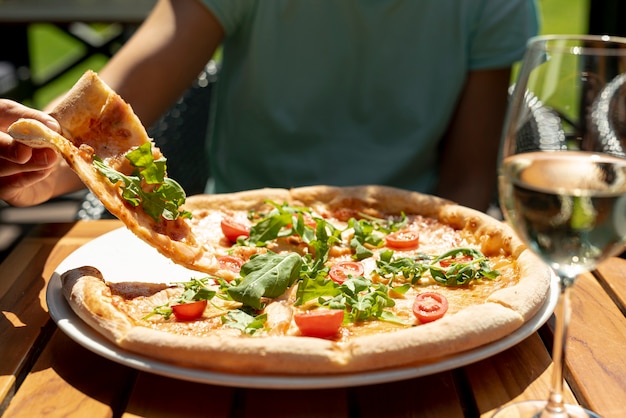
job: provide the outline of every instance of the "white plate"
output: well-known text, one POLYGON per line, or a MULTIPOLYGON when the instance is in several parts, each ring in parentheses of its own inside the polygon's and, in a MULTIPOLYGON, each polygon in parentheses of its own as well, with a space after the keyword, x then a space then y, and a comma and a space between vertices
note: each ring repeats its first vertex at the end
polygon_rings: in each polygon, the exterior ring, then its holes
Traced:
POLYGON ((61 288, 60 274, 72 268, 88 265, 98 268, 109 281, 128 281, 129 277, 139 281, 153 281, 157 283, 188 280, 192 276, 201 274, 178 266, 136 237, 128 229, 122 228, 105 234, 81 247, 67 257, 57 268, 50 280, 47 290, 47 303, 50 314, 59 327, 72 339, 87 349, 108 359, 136 369, 179 379, 203 383, 227 386, 270 389, 312 389, 357 386, 403 380, 432 374, 456 368, 484 359, 510 348, 532 334, 546 322, 555 308, 558 298, 558 287, 555 279, 550 289, 549 297, 536 315, 516 331, 497 341, 450 357, 434 363, 394 369, 335 375, 313 376, 263 375, 245 375, 219 372, 185 367, 157 360, 121 349, 98 333, 77 317, 63 296, 61 288))

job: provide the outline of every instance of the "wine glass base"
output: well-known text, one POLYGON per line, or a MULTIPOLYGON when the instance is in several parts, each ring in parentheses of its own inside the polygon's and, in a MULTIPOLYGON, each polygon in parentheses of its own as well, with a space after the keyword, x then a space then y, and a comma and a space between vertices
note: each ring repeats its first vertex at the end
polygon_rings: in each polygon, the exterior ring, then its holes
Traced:
POLYGON ((565 405, 565 411, 559 413, 549 412, 545 410, 547 402, 538 400, 536 401, 524 401, 511 404, 499 409, 494 413, 493 418, 601 418, 601 416, 593 412, 579 406, 573 405, 565 405))

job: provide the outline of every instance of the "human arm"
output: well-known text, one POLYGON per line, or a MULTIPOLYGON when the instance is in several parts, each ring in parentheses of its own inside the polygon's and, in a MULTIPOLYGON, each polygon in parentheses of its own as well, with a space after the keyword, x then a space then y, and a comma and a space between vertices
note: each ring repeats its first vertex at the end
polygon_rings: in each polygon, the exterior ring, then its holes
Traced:
POLYGON ((510 81, 510 68, 475 70, 469 72, 455 111, 441 145, 439 171, 439 181, 436 192, 439 195, 466 206, 485 211, 493 200, 495 191, 497 174, 497 158, 508 97, 507 91, 510 81))
POLYGON ((102 79, 133 107, 134 111, 145 126, 150 126, 174 103, 198 75, 211 58, 223 39, 223 29, 210 11, 197 0, 159 0, 149 17, 128 42, 120 49, 99 74, 102 79))

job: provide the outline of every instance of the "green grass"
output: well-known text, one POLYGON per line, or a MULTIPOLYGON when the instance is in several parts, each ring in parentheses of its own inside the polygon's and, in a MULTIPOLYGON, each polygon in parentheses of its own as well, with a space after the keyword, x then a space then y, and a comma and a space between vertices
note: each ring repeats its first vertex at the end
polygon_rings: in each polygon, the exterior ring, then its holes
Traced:
POLYGON ((541 17, 541 34, 580 34, 587 33, 588 29, 588 20, 589 0, 537 0, 541 17))
MULTIPOLYGON (((33 76, 37 80, 43 79, 55 69, 83 53, 85 48, 77 41, 65 34, 53 25, 43 24, 31 25, 29 36, 33 76)), ((541 34, 587 33, 588 5, 590 0, 537 0, 541 17, 541 34)), ((97 55, 69 71, 59 79, 36 92, 33 102, 28 104, 37 108, 42 108, 53 99, 67 90, 88 68, 98 72, 107 62, 107 56, 97 55)))

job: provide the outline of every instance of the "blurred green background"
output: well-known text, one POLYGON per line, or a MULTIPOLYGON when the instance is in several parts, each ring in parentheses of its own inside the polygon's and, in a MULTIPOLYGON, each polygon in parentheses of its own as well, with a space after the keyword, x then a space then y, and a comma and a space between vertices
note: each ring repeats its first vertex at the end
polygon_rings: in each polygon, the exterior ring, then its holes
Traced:
MULTIPOLYGON (((82 47, 78 42, 51 25, 43 24, 31 25, 29 36, 30 43, 33 77, 37 80, 45 79, 49 73, 74 57, 81 55, 82 47)), ((588 5, 590 0, 537 0, 541 17, 542 33, 562 34, 567 33, 587 33, 588 5)), ((86 61, 65 74, 59 79, 36 92, 32 106, 41 108, 54 98, 65 91, 88 69, 99 71, 108 59, 103 55, 97 55, 91 57, 86 61)), ((106 31, 106 26, 95 29, 106 31)))

